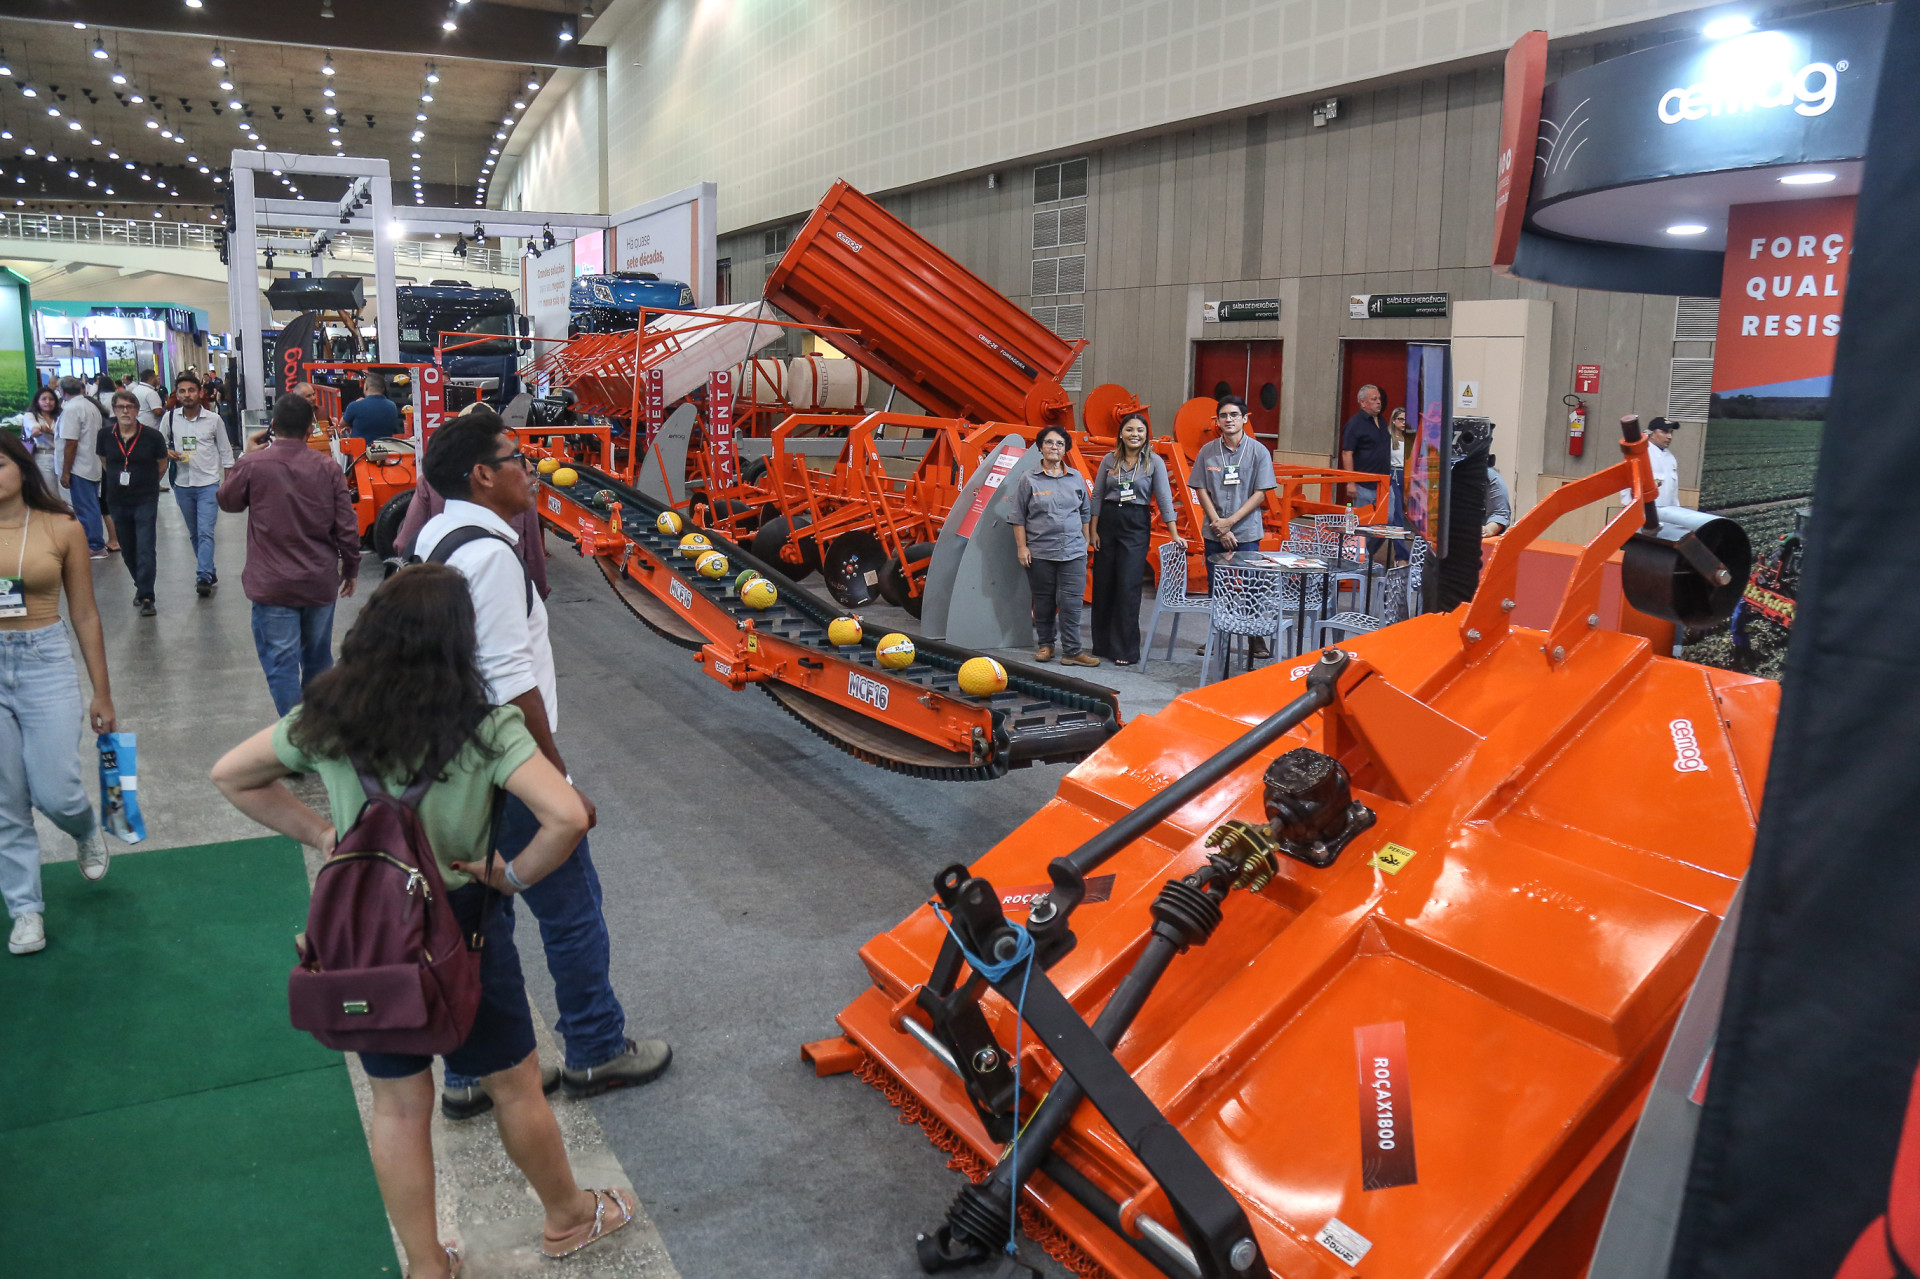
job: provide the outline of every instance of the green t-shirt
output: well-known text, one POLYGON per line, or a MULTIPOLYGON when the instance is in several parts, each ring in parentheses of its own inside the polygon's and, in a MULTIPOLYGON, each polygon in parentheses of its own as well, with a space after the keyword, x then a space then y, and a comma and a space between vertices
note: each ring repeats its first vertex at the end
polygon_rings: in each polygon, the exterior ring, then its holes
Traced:
MULTIPOLYGON (((471 878, 450 868, 453 861, 480 861, 487 855, 494 790, 505 785, 507 778, 539 750, 518 706, 497 706, 478 728, 475 738, 499 752, 489 760, 472 743, 462 750, 441 780, 427 790, 417 809, 449 890, 468 884, 471 878)), ((277 758, 292 771, 317 773, 326 787, 335 831, 344 832, 356 821, 366 802, 365 792, 351 764, 344 758, 314 759, 304 754, 290 741, 290 730, 302 710, 296 706, 275 727, 272 741, 277 758)), ((401 795, 411 777, 382 779, 389 794, 401 795)))

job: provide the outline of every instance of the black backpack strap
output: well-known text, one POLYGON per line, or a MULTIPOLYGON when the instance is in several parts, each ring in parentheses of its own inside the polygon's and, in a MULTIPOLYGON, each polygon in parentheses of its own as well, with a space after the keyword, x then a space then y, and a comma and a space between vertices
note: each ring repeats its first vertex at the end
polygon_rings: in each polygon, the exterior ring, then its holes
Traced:
POLYGON ((453 553, 472 542, 483 539, 496 540, 507 546, 521 563, 525 585, 527 615, 531 614, 534 596, 534 586, 530 571, 525 560, 511 541, 497 532, 474 525, 465 525, 450 531, 439 540, 424 562, 445 564, 453 553))

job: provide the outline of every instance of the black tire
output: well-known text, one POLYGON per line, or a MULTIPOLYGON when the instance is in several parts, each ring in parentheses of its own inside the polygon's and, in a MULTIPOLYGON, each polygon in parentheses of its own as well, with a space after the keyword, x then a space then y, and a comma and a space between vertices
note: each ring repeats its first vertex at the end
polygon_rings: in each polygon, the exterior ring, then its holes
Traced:
POLYGON ((764 477, 768 469, 768 459, 764 457, 756 457, 747 461, 742 471, 742 483, 751 485, 759 483, 764 477))
MULTIPOLYGON (((803 560, 797 565, 781 557, 780 550, 789 540, 790 531, 788 519, 776 515, 763 522, 755 533, 750 549, 754 556, 778 569, 795 581, 803 580, 819 570, 821 563, 820 552, 816 542, 810 538, 802 539, 797 543, 803 560)), ((811 516, 803 513, 796 518, 797 527, 804 528, 811 523, 811 516)))
POLYGON ((372 548, 381 559, 388 559, 397 555, 396 542, 414 494, 411 489, 397 494, 386 502, 378 513, 371 529, 372 548))
MULTIPOLYGON (((882 597, 889 603, 904 610, 917 619, 921 617, 924 597, 911 595, 902 563, 898 557, 890 557, 880 570, 877 586, 882 597)), ((909 561, 932 556, 935 543, 924 542, 908 545, 905 553, 909 561)))

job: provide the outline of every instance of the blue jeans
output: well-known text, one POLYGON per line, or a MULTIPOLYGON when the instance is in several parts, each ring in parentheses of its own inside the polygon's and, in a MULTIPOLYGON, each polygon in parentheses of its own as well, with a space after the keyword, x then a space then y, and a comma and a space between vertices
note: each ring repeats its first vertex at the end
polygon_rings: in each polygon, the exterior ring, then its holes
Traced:
POLYGON ((283 716, 301 701, 304 684, 332 666, 331 637, 335 603, 301 608, 255 603, 252 607, 252 626, 256 649, 278 714, 283 716))
POLYGON ((121 552, 134 584, 136 601, 153 601, 157 549, 155 538, 158 499, 157 495, 130 505, 111 500, 106 504, 121 543, 121 552))
POLYGON ((218 484, 190 487, 175 483, 173 490, 197 556, 196 577, 203 580, 214 576, 215 526, 218 513, 217 498, 218 484))
POLYGON ((83 781, 78 742, 83 707, 67 627, 58 623, 30 631, 0 631, 0 893, 10 917, 43 912, 40 871, 40 849, 32 815, 36 807, 62 830, 79 841, 95 830, 96 819, 83 781))
POLYGON ((80 522, 86 535, 90 552, 98 554, 105 550, 106 542, 101 514, 99 481, 86 479, 74 474, 70 481, 69 496, 76 515, 80 522))
MULTIPOLYGON (((609 979, 610 941, 601 909, 601 887, 591 859, 588 839, 583 837, 568 860, 520 896, 538 923, 560 1015, 557 1030, 564 1042, 567 1069, 582 1070, 605 1064, 625 1052, 625 1015, 609 979)), ((509 862, 525 849, 540 825, 530 810, 514 796, 506 795, 496 844, 502 857, 509 862)), ((470 1087, 475 1081, 448 1068, 444 1081, 448 1088, 470 1087)), ((506 924, 510 933, 513 923, 510 914, 506 924)))

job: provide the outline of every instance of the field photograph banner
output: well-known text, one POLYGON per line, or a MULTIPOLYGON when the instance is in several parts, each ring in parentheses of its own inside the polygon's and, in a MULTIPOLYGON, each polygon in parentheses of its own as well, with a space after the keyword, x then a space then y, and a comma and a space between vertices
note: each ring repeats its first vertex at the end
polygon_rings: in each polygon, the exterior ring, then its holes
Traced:
POLYGON ((29 314, 31 306, 30 286, 26 278, 8 268, 0 268, 0 415, 12 415, 26 412, 36 383, 32 330, 29 314))

